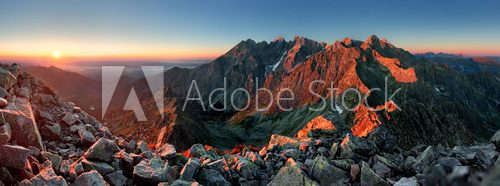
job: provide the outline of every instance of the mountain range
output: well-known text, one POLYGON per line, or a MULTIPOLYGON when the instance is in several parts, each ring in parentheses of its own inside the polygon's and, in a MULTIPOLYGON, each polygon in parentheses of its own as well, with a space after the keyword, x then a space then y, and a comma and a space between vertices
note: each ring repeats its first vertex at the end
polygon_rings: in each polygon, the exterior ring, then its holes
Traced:
MULTIPOLYGON (((121 135, 145 140, 158 145, 170 143, 180 150, 185 149, 196 143, 208 144, 220 148, 230 148, 241 145, 263 146, 273 133, 293 137, 312 120, 322 117, 332 122, 335 126, 360 137, 374 135, 379 131, 386 131, 395 137, 395 141, 402 147, 410 148, 419 144, 454 146, 458 144, 472 144, 492 135, 499 128, 500 92, 500 81, 498 64, 473 63, 478 65, 458 65, 453 61, 462 61, 467 64, 475 61, 464 57, 445 58, 440 55, 414 55, 376 36, 371 36, 364 41, 359 41, 348 38, 328 44, 301 37, 288 41, 282 38, 269 42, 242 41, 226 53, 209 63, 191 69, 181 68, 173 68, 163 74, 165 85, 165 102, 164 117, 157 111, 152 94, 147 88, 134 88, 146 91, 138 93, 148 118, 147 122, 137 122, 134 114, 118 106, 109 110, 104 118, 111 129, 121 135), (207 101, 211 91, 224 86, 224 79, 227 80, 226 88, 230 93, 239 88, 247 89, 253 98, 258 94, 264 103, 271 98, 262 92, 255 92, 256 88, 267 88, 276 96, 278 91, 286 87, 294 92, 296 99, 285 103, 287 107, 294 108, 290 111, 280 111, 275 103, 268 111, 258 111, 252 108, 242 111, 231 109, 220 111, 210 110, 204 111, 198 102, 188 101, 186 110, 182 111, 191 82, 196 81, 202 98, 207 101), (307 88, 310 83, 316 80, 324 80, 323 84, 315 84, 312 90, 323 97, 335 99, 339 103, 339 97, 350 88, 356 88, 364 95, 369 95, 365 103, 373 107, 391 105, 379 91, 369 92, 370 88, 384 88, 388 76, 388 90, 393 91, 401 88, 393 100, 402 110, 387 109, 379 111, 370 111, 364 103, 353 111, 326 109, 322 111, 312 111, 308 108, 321 105, 323 100, 309 92, 307 88), (334 94, 327 89, 332 85, 339 88, 334 94)), ((238 92, 234 97, 234 103, 240 108, 247 104, 256 104, 253 100, 248 101, 243 93, 238 92)), ((215 103, 219 108, 225 104, 221 93, 214 93, 215 103)), ((356 97, 352 94, 347 96, 347 105, 354 104, 356 97)), ((131 86, 143 87, 146 80, 142 79, 131 86)), ((209 106, 205 100, 205 107, 209 106)))

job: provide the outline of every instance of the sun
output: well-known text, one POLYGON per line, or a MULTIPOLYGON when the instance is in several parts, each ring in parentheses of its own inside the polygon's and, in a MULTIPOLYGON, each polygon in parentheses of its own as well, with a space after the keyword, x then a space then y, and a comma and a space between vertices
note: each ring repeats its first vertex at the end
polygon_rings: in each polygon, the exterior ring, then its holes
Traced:
POLYGON ((52 53, 52 57, 55 59, 57 59, 61 58, 61 52, 59 51, 55 51, 52 53))

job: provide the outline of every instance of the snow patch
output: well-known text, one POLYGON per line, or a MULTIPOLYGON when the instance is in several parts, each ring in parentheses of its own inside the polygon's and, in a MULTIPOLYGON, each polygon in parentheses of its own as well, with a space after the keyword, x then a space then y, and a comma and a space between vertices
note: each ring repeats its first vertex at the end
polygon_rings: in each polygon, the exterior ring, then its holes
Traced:
POLYGON ((273 65, 272 67, 272 71, 275 71, 276 69, 281 63, 285 56, 287 52, 288 51, 284 51, 284 52, 281 57, 278 61, 278 62, 273 65))

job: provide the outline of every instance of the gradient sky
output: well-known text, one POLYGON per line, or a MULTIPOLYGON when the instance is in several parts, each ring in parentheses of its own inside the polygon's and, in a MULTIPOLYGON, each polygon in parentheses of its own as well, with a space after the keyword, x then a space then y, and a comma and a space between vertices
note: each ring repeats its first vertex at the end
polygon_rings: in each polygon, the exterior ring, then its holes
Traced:
POLYGON ((265 1, 233 0, 222 1, 212 0, 135 1, 89 0, 82 1, 70 0, 0 0, 0 56, 50 56, 55 51, 60 51, 63 57, 141 58, 170 59, 198 59, 213 58, 223 53, 240 41, 249 38, 259 41, 265 40, 269 41, 280 35, 291 40, 295 34, 330 43, 345 37, 363 40, 372 34, 385 38, 397 46, 415 52, 438 51, 471 55, 500 55, 500 1, 464 1, 460 0, 446 1, 384 1, 380 0, 364 1, 333 1, 327 0, 315 1, 269 0, 265 1))

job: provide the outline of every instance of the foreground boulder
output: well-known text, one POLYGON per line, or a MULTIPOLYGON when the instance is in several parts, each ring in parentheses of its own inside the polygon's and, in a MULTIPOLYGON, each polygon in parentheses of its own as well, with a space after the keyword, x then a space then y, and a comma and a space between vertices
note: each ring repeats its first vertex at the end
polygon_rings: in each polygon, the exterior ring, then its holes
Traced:
POLYGON ((107 162, 111 162, 113 159, 114 154, 120 150, 119 148, 114 141, 102 138, 100 138, 97 142, 92 145, 85 153, 84 155, 87 159, 107 162))
POLYGON ((190 158, 186 164, 184 166, 180 173, 180 178, 184 180, 191 180, 197 172, 200 167, 200 163, 199 159, 195 158, 190 158))
POLYGON ((30 150, 26 148, 20 146, 8 145, 3 145, 1 146, 0 147, 0 165, 7 167, 18 169, 23 169, 25 166, 28 157, 30 153, 30 150))
POLYGON ((194 144, 189 150, 189 152, 192 157, 199 158, 207 158, 213 160, 217 160, 221 158, 213 149, 208 149, 207 151, 203 145, 199 144, 194 144))
POLYGON ((37 126, 32 108, 30 103, 28 99, 24 98, 16 98, 8 104, 8 106, 3 109, 0 109, 0 115, 4 120, 10 124, 11 132, 12 130, 11 142, 18 145, 25 147, 33 146, 37 148, 42 150, 44 149, 39 131, 37 126))
POLYGON ((3 69, 5 68, 0 68, 0 87, 7 90, 13 86, 17 83, 17 79, 16 78, 12 73, 7 70, 3 69))
POLYGON ((21 185, 42 185, 61 186, 66 186, 68 185, 66 181, 63 177, 56 175, 56 174, 52 168, 53 167, 51 162, 50 161, 46 161, 42 166, 40 171, 39 174, 32 178, 28 181, 26 180, 21 183, 21 185))
POLYGON ((161 182, 172 182, 174 178, 171 178, 169 174, 171 170, 169 166, 162 160, 156 157, 150 160, 142 160, 139 164, 134 167, 133 174, 134 184, 141 185, 156 185, 160 183, 161 182))
POLYGON ((363 162, 362 161, 361 168, 361 178, 360 176, 361 185, 364 186, 378 185, 381 186, 390 186, 390 184, 377 175, 369 166, 367 163, 363 162))
POLYGON ((166 158, 172 158, 176 156, 176 150, 174 146, 170 144, 167 144, 163 145, 159 150, 158 148, 158 152, 161 158, 165 159, 166 158))
POLYGON ((202 169, 198 175, 197 177, 197 181, 201 183, 199 184, 210 186, 230 186, 231 184, 227 181, 225 179, 218 171, 210 169, 202 169))
POLYGON ((308 185, 310 186, 315 185, 319 185, 318 183, 308 177, 297 164, 293 159, 289 158, 286 165, 282 168, 281 168, 277 174, 269 184, 271 186, 279 186, 283 185, 294 186, 299 186, 308 185))
POLYGON ((327 159, 326 158, 322 156, 317 156, 319 157, 316 157, 312 166, 310 167, 309 172, 312 177, 313 178, 318 181, 320 185, 329 185, 333 184, 340 185, 344 184, 348 181, 347 172, 344 171, 334 166, 329 164, 327 159))
POLYGON ((77 186, 84 185, 101 186, 105 186, 109 185, 104 179, 97 171, 93 170, 92 171, 81 174, 75 181, 72 185, 77 186))
POLYGON ((99 174, 104 175, 114 171, 115 169, 110 165, 104 162, 91 161, 86 159, 83 159, 81 162, 82 165, 84 170, 87 171, 96 170, 99 174))
POLYGON ((374 156, 377 151, 375 144, 369 141, 352 135, 349 132, 343 140, 340 146, 341 148, 341 155, 339 155, 343 158, 347 158, 357 160, 366 160, 366 157, 374 156))

